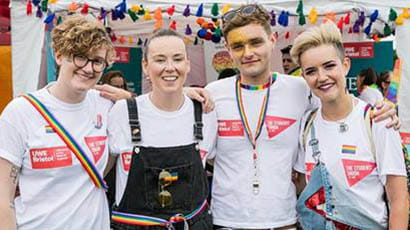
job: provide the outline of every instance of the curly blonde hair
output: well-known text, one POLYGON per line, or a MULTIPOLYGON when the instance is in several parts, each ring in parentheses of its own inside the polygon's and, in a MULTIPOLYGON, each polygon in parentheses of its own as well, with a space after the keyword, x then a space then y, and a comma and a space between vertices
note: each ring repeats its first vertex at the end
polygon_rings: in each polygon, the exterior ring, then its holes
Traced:
POLYGON ((80 54, 89 55, 95 53, 98 49, 102 48, 107 50, 107 62, 112 63, 114 56, 114 48, 110 38, 104 26, 96 21, 92 21, 81 15, 74 15, 66 18, 66 20, 62 23, 54 28, 52 32, 52 46, 55 52, 57 52, 62 55, 69 56, 75 54, 80 54))
POLYGON ((309 49, 321 46, 322 45, 332 45, 336 50, 341 60, 345 57, 345 53, 344 48, 342 42, 342 36, 339 30, 335 24, 331 21, 327 21, 327 22, 320 25, 321 26, 316 26, 311 28, 297 36, 290 51, 290 54, 294 62, 301 66, 300 58, 303 53, 309 49))

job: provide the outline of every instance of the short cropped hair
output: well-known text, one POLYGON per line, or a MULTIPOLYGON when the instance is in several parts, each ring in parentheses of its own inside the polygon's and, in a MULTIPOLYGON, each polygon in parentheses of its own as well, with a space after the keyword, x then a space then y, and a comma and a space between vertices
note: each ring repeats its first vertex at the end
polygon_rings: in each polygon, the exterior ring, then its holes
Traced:
POLYGON ((268 11, 263 7, 257 4, 253 4, 251 5, 255 5, 256 9, 254 12, 249 15, 244 15, 240 13, 242 9, 249 6, 249 4, 247 5, 243 5, 237 9, 233 10, 238 12, 231 20, 225 21, 223 22, 222 31, 224 38, 226 39, 229 32, 237 28, 245 26, 251 24, 258 24, 262 26, 269 36, 272 32, 270 22, 270 15, 268 11))
MULTIPOLYGON (((148 40, 143 52, 143 58, 146 62, 148 60, 148 56, 149 46, 152 41, 153 40, 157 38, 168 36, 173 36, 179 38, 183 41, 184 41, 184 37, 182 35, 175 31, 170 29, 162 29, 155 32, 154 33, 148 40)), ((185 41, 184 44, 185 46, 185 41)), ((186 46, 185 47, 186 49, 186 46)))
POLYGON ((300 58, 303 53, 309 49, 321 46, 322 45, 332 45, 336 50, 341 60, 345 57, 345 53, 342 42, 342 36, 339 30, 333 22, 328 21, 319 26, 313 27, 302 33, 294 40, 293 46, 290 52, 292 58, 294 62, 301 66, 300 58))
POLYGON ((107 50, 107 61, 112 63, 114 55, 114 47, 106 30, 102 24, 96 21, 93 21, 81 15, 72 15, 74 16, 69 16, 59 25, 54 28, 52 32, 52 46, 55 52, 57 52, 62 55, 69 56, 75 54, 80 54, 89 55, 95 53, 98 49, 103 48, 107 50))

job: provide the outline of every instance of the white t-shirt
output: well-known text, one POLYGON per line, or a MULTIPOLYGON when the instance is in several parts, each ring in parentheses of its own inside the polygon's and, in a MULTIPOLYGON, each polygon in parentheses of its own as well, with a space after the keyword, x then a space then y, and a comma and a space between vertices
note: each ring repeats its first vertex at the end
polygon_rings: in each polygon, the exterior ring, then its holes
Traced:
MULTIPOLYGON (((385 128, 387 121, 373 122, 372 129, 373 136, 376 152, 376 162, 371 152, 371 147, 364 120, 364 109, 367 104, 359 100, 358 103, 344 121, 348 127, 348 131, 340 134, 339 129, 340 123, 328 121, 324 120, 319 109, 313 123, 316 137, 319 141, 319 149, 321 152, 320 160, 325 163, 330 174, 335 179, 334 183, 338 183, 346 189, 348 193, 352 194, 364 210, 368 211, 368 215, 383 225, 387 227, 387 212, 385 203, 382 197, 384 192, 383 187, 386 180, 386 175, 395 175, 406 176, 404 161, 399 133, 393 129, 389 129, 385 128)), ((314 169, 315 162, 312 156, 312 148, 306 143, 305 165, 307 179, 309 179, 311 171, 314 169)), ((305 142, 308 143, 311 138, 310 131, 305 142)))
MULTIPOLYGON (((185 102, 179 110, 172 112, 167 112, 159 109, 153 105, 149 97, 149 93, 136 97, 138 108, 138 114, 141 127, 141 141, 135 144, 148 147, 168 147, 192 144, 196 141, 193 131, 193 125, 195 121, 194 116, 194 108, 192 100, 185 96, 185 102)), ((129 123, 128 112, 126 100, 119 100, 113 107, 109 115, 109 125, 108 127, 110 152, 115 155, 119 155, 116 167, 116 203, 119 204, 123 195, 126 185, 131 162, 131 153, 134 145, 131 140, 131 135, 129 123)), ((205 162, 205 157, 208 152, 212 151, 209 146, 211 142, 207 140, 207 134, 216 133, 216 129, 208 126, 208 120, 216 120, 215 112, 202 115, 204 126, 203 131, 204 141, 200 141, 201 157, 205 162)))
MULTIPOLYGON (((244 130, 237 105, 235 93, 236 76, 211 83, 206 88, 211 94, 215 102, 218 123, 213 125, 218 127, 217 140, 215 144, 215 153, 209 156, 214 159, 214 174, 212 190, 212 208, 214 224, 223 226, 239 228, 274 228, 294 224, 296 220, 296 196, 295 187, 291 180, 291 172, 293 168, 303 169, 303 161, 299 166, 295 165, 297 156, 300 119, 306 110, 310 109, 311 104, 309 98, 310 93, 304 79, 283 75, 278 75, 277 79, 270 89, 270 97, 265 120, 260 136, 257 142, 257 152, 259 156, 258 180, 260 181, 260 191, 256 196, 253 192, 252 183, 254 179, 253 156, 253 149, 244 130)), ((242 92, 245 110, 253 133, 255 133, 256 126, 262 103, 268 89, 256 91, 243 89, 242 92)))
POLYGON ((383 96, 379 90, 373 88, 367 87, 361 92, 361 94, 357 97, 365 102, 370 104, 373 106, 376 102, 381 101, 383 101, 383 96))
MULTIPOLYGON (((19 97, 7 105, 0 118, 0 157, 21 168, 19 183, 21 195, 15 199, 16 217, 19 230, 46 229, 76 230, 81 229, 90 230, 99 229, 104 230, 109 229, 109 212, 105 190, 96 188, 89 176, 75 156, 57 134, 52 131, 45 120, 40 114, 26 99, 19 97)), ((69 104, 59 101, 44 88, 33 93, 50 111, 71 134, 93 162, 102 176, 108 157, 108 148, 106 148, 107 128, 107 120, 108 110, 113 106, 111 102, 100 97, 98 92, 90 89, 83 102, 76 104, 69 104)))

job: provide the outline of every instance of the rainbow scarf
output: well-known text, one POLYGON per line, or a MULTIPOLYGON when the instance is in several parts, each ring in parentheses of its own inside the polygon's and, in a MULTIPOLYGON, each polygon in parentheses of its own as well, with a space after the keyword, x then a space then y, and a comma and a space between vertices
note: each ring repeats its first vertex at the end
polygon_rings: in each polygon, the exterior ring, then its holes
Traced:
POLYGON ((105 182, 93 163, 87 156, 83 150, 72 136, 68 132, 59 122, 54 116, 37 98, 30 94, 22 96, 29 101, 33 106, 43 117, 54 131, 61 138, 74 154, 80 162, 83 167, 90 177, 93 182, 97 188, 102 188, 106 189, 108 188, 105 182))
POLYGON ((114 211, 112 213, 112 220, 116 222, 132 225, 147 226, 164 226, 168 227, 172 229, 172 225, 179 222, 184 222, 184 229, 189 229, 189 226, 187 222, 189 220, 200 214, 205 209, 207 205, 206 199, 199 207, 189 214, 185 216, 182 214, 177 214, 173 216, 168 220, 160 218, 148 216, 132 214, 122 212, 114 211))
POLYGON ((398 94, 399 84, 401 77, 402 67, 402 63, 400 59, 397 59, 395 62, 393 73, 393 74, 390 85, 387 92, 386 99, 395 104, 397 103, 398 99, 398 94))

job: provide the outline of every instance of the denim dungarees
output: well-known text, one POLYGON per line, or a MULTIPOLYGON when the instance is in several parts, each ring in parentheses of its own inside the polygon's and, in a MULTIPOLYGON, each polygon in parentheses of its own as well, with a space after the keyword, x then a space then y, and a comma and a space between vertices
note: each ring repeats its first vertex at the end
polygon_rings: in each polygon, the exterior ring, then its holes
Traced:
POLYGON ((385 229, 381 224, 369 217, 366 211, 361 208, 353 195, 347 190, 337 183, 332 183, 336 181, 329 173, 324 163, 320 161, 320 157, 319 142, 315 135, 315 128, 312 122, 310 133, 312 137, 308 144, 312 147, 313 157, 317 163, 311 173, 310 180, 297 201, 297 210, 300 222, 304 230, 354 230, 358 229, 363 230, 381 230, 385 229), (315 208, 321 205, 324 208, 315 208))
MULTIPOLYGON (((208 195, 208 187, 206 174, 200 156, 198 142, 193 144, 171 147, 152 147, 134 146, 132 158, 126 187, 122 198, 118 206, 114 206, 113 211, 137 215, 141 215, 168 220, 177 214, 187 215, 205 203, 208 195), (160 191, 159 184, 159 175, 163 169, 173 174, 177 175, 178 179, 165 188, 171 194, 172 200, 172 205, 163 208, 158 200, 160 191)), ((191 219, 165 226, 149 226, 131 225, 123 223, 114 222, 113 226, 115 230, 171 229, 180 230, 184 229, 187 223, 190 230, 212 230, 212 219, 207 205, 199 214, 191 219)))

